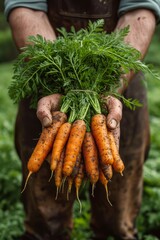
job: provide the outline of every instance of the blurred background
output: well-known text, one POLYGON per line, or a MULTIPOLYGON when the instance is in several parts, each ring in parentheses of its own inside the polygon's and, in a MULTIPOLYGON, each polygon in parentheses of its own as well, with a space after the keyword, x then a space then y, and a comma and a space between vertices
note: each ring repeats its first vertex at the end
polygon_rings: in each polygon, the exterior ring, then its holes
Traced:
MULTIPOLYGON (((14 45, 8 24, 3 13, 3 1, 0 0, 0 240, 16 240, 19 235, 23 232, 23 222, 24 214, 20 199, 21 171, 21 165, 14 148, 14 125, 17 108, 17 106, 13 104, 8 95, 8 87, 12 79, 13 71, 13 64, 18 54, 14 45)), ((148 159, 144 166, 144 187, 142 207, 138 218, 137 225, 139 232, 139 239, 150 240, 156 240, 160 239, 160 158, 160 82, 154 79, 150 76, 146 76, 146 86, 148 93, 148 100, 150 116, 151 140, 151 147, 148 159)), ((83 189, 80 195, 83 207, 82 214, 79 213, 79 206, 77 202, 75 203, 74 210, 74 230, 72 236, 72 240, 81 240, 89 239, 91 232, 89 227, 90 207, 87 191, 83 189)), ((145 61, 148 64, 152 64, 156 71, 160 73, 160 26, 157 26, 157 28, 145 61)))

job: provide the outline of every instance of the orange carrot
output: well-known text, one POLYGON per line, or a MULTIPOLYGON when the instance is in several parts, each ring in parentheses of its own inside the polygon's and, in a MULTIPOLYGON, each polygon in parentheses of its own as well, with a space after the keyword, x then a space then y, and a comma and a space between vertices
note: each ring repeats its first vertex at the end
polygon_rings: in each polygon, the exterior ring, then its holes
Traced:
POLYGON ((81 164, 82 157, 81 150, 77 157, 76 162, 71 175, 67 178, 68 185, 67 194, 67 200, 69 200, 69 195, 71 191, 74 179, 77 175, 79 170, 80 162, 81 164))
POLYGON ((123 177, 123 173, 125 166, 124 168, 124 164, 121 158, 120 157, 116 159, 113 164, 113 167, 116 172, 119 172, 123 177))
POLYGON ((65 124, 62 124, 58 131, 58 132, 54 141, 52 151, 51 158, 51 162, 50 167, 52 172, 51 176, 55 170, 57 166, 58 161, 60 160, 61 154, 66 143, 68 139, 71 127, 71 123, 67 122, 63 123, 65 124))
POLYGON ((55 184, 57 188, 55 200, 56 198, 57 200, 59 189, 61 187, 62 181, 62 169, 64 157, 64 151, 65 153, 64 149, 62 152, 56 168, 55 171, 54 177, 55 179, 55 184))
POLYGON ((92 133, 96 142, 99 152, 102 164, 105 165, 109 164, 113 164, 114 159, 113 158, 109 141, 108 136, 108 132, 106 122, 106 117, 102 114, 97 114, 93 116, 91 120, 91 127, 92 133))
POLYGON ((73 178, 75 178, 78 173, 79 168, 82 157, 82 155, 81 151, 80 151, 77 157, 75 165, 72 172, 70 176, 73 178))
POLYGON ((84 176, 84 165, 83 161, 81 161, 79 169, 77 176, 76 176, 74 181, 75 183, 76 193, 77 199, 79 203, 80 207, 80 213, 82 209, 82 206, 81 202, 79 198, 79 190, 83 180, 84 176))
POLYGON ((113 169, 117 172, 119 172, 122 176, 123 174, 123 172, 125 167, 123 162, 121 158, 118 150, 116 145, 114 137, 111 131, 108 131, 108 135, 110 142, 112 152, 114 160, 113 165, 113 169))
POLYGON ((32 175, 30 174, 37 172, 40 168, 42 164, 51 150, 54 140, 59 128, 67 119, 67 117, 65 113, 58 111, 52 113, 52 122, 51 126, 44 128, 43 129, 37 144, 28 162, 27 167, 29 171, 24 187, 22 191, 22 193, 25 189, 30 176, 32 175))
POLYGON ((86 130, 86 125, 84 121, 82 120, 76 120, 72 125, 69 138, 67 143, 65 155, 63 169, 63 173, 66 177, 71 175, 76 162, 77 157, 80 151, 82 145, 86 130))
POLYGON ((102 164, 101 162, 101 168, 103 172, 103 173, 108 181, 109 180, 112 178, 113 174, 113 169, 111 164, 102 164))
POLYGON ((101 169, 100 170, 99 175, 99 179, 102 184, 103 184, 105 188, 107 201, 108 201, 111 206, 112 206, 112 205, 109 199, 108 190, 108 181, 104 175, 101 169))
POLYGON ((68 184, 67 195, 67 200, 69 200, 69 195, 71 192, 74 179, 72 176, 69 176, 67 179, 68 184))
POLYGON ((94 189, 95 185, 99 178, 99 174, 98 157, 97 147, 96 145, 93 137, 91 132, 86 132, 85 137, 83 143, 83 152, 85 168, 87 175, 88 176, 90 181, 92 185, 92 194, 94 197, 94 189))

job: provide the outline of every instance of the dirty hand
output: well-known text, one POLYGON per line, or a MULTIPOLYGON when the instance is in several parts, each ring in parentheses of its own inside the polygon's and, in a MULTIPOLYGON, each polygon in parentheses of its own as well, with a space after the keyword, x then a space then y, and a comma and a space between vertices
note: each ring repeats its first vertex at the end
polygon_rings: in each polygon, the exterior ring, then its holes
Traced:
MULTIPOLYGON (((38 101, 37 110, 37 116, 40 121, 42 125, 42 128, 50 126, 52 123, 52 111, 58 111, 60 109, 60 105, 61 95, 59 94, 53 94, 42 98, 38 101)), ((49 164, 50 164, 51 156, 51 154, 49 154, 46 159, 49 164)))
POLYGON ((113 134, 115 138, 116 144, 119 150, 120 129, 120 123, 122 116, 122 103, 116 98, 112 96, 108 96, 104 98, 106 106, 108 111, 107 120, 107 126, 111 131, 112 129, 113 134))
POLYGON ((56 111, 60 109, 60 105, 61 95, 59 94, 53 94, 42 98, 38 101, 37 110, 37 116, 40 121, 42 125, 42 127, 47 127, 51 125, 52 121, 52 116, 51 112, 54 111, 56 111))
MULTIPOLYGON (((120 128, 120 121, 122 117, 122 106, 121 102, 117 99, 111 96, 107 96, 109 97, 104 98, 107 109, 109 113, 108 112, 107 119, 107 127, 112 130, 114 135, 117 147, 119 148, 120 128)), ((37 116, 40 121, 42 125, 42 127, 46 127, 52 124, 52 117, 51 112, 54 111, 59 110, 60 106, 61 95, 59 94, 53 94, 48 96, 47 96, 40 99, 37 106, 37 116)))

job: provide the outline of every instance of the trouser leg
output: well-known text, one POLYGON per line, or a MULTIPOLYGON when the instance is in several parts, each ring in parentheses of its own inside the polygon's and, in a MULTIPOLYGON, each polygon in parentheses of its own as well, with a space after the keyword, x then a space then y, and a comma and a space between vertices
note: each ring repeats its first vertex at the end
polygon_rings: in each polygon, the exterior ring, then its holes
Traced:
MULTIPOLYGON (((49 165, 47 161, 45 161, 38 172, 32 174, 29 180, 26 188, 22 195, 22 202, 23 202, 26 215, 25 222, 25 230, 29 233, 35 236, 39 240, 64 239, 62 240, 68 239, 72 228, 72 208, 75 197, 75 195, 70 194, 70 199, 71 200, 67 201, 66 196, 66 188, 63 193, 59 193, 58 199, 56 201, 55 198, 56 190, 53 179, 49 183, 50 173, 49 165)), ((22 162, 23 182, 23 187, 28 173, 27 167, 27 163, 30 156, 41 132, 41 125, 39 121, 36 116, 35 111, 28 109, 28 103, 24 101, 20 104, 19 111, 17 116, 15 136, 16 148, 22 162)))
POLYGON ((137 215, 138 215, 141 203, 143 187, 143 164, 147 154, 149 145, 149 132, 148 115, 145 92, 142 85, 141 78, 141 74, 138 74, 131 84, 126 93, 126 98, 130 97, 139 99, 143 103, 143 107, 132 111, 124 107, 123 112, 123 118, 121 124, 120 153, 125 165, 124 176, 114 172, 113 178, 108 185, 109 191, 109 197, 113 206, 110 206, 106 199, 104 187, 99 183, 96 185, 94 199, 91 195, 91 206, 92 212, 91 225, 96 235, 100 239, 106 239, 106 237, 110 235, 114 236, 118 239, 136 239, 137 232, 135 224, 137 215))

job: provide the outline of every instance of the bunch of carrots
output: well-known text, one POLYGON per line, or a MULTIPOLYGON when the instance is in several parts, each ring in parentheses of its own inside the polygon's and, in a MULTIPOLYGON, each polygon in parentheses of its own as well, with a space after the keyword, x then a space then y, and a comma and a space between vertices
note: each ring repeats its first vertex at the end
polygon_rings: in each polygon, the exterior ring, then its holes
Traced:
MULTIPOLYGON (((126 106, 133 110, 141 105, 137 99, 127 99, 122 95, 118 94, 117 90, 120 86, 120 79, 132 69, 133 72, 141 71, 151 73, 155 78, 160 79, 158 75, 152 72, 145 64, 140 61, 140 52, 124 42, 124 38, 129 33, 129 28, 118 30, 108 35, 104 30, 104 21, 100 19, 94 22, 89 22, 88 27, 77 31, 72 27, 69 33, 63 28, 58 30, 61 35, 53 42, 45 40, 42 36, 30 36, 29 40, 32 44, 26 46, 18 57, 14 67, 14 73, 13 80, 9 88, 9 94, 12 100, 16 103, 26 98, 30 98, 31 102, 31 107, 36 107, 39 99, 50 94, 58 93, 63 96, 60 111, 53 113, 53 121, 51 126, 43 129, 38 142, 28 162, 28 169, 29 173, 23 191, 26 188, 27 182, 32 173, 37 172, 46 158, 51 152, 51 160, 50 164, 51 172, 51 178, 53 175, 57 189, 56 199, 62 185, 67 182, 68 186, 67 198, 69 198, 73 183, 75 185, 77 197, 79 201, 79 190, 83 180, 87 177, 92 185, 92 195, 94 195, 94 189, 98 180, 105 186, 108 202, 108 190, 107 185, 113 174, 113 170, 122 174, 124 169, 124 165, 116 146, 112 132, 106 128, 106 115, 102 96, 106 97, 110 95, 121 99, 126 106)), ((124 84, 126 85, 126 79, 123 79, 124 84)))
POLYGON ((68 184, 67 199, 69 199, 69 194, 71 191, 73 183, 75 185, 77 198, 81 207, 81 203, 79 199, 79 192, 83 179, 87 178, 92 185, 92 194, 94 197, 94 189, 98 180, 103 184, 106 190, 106 195, 109 203, 111 204, 108 197, 108 190, 107 186, 108 182, 112 177, 114 170, 122 175, 124 169, 124 165, 117 148, 112 132, 107 129, 106 122, 106 116, 103 114, 97 114, 92 117, 90 125, 91 126, 90 131, 87 131, 87 127, 85 121, 80 119, 71 123, 67 121, 67 116, 64 112, 58 111, 52 112, 53 121, 51 126, 43 129, 38 142, 28 162, 28 171, 29 171, 23 191, 25 190, 28 180, 32 173, 37 172, 47 157, 50 152, 51 154, 50 166, 51 172, 50 180, 54 175, 54 179, 57 190, 56 199, 57 199, 59 191, 66 180, 68 184))

